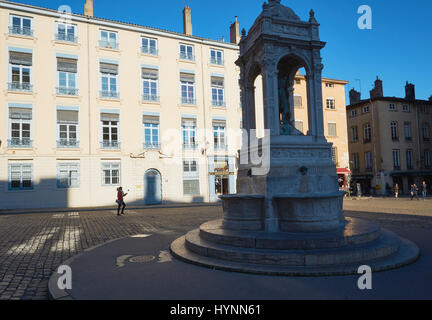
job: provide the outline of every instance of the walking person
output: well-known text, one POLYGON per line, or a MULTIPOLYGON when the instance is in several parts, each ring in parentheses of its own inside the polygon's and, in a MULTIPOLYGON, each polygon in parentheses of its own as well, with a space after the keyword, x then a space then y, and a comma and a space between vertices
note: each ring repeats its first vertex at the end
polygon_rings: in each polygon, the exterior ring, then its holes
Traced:
POLYGON ((412 201, 414 197, 418 200, 419 200, 418 196, 418 192, 419 190, 416 184, 413 184, 411 187, 411 199, 412 201))
POLYGON ((427 185, 425 181, 423 181, 421 188, 422 188, 422 192, 423 200, 426 200, 427 194, 427 185))
POLYGON ((394 187, 395 198, 398 199, 399 193, 399 187, 397 183, 396 183, 394 187))
POLYGON ((118 205, 117 214, 119 217, 120 215, 120 209, 122 206, 121 214, 125 215, 124 214, 124 210, 126 206, 125 202, 124 201, 124 197, 127 196, 127 193, 125 194, 122 189, 122 187, 118 187, 120 188, 117 188, 117 199, 116 201, 118 205))

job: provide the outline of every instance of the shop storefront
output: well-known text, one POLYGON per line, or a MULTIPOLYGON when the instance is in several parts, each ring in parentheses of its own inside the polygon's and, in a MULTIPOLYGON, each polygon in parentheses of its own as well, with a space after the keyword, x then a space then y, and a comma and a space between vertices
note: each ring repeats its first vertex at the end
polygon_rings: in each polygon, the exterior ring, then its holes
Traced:
POLYGON ((350 180, 351 172, 349 169, 343 168, 337 168, 339 190, 344 191, 348 191, 348 190, 350 186, 350 180))
POLYGON ((209 157, 209 177, 210 197, 210 201, 214 202, 219 200, 218 196, 223 195, 235 193, 235 157, 214 157, 209 157))

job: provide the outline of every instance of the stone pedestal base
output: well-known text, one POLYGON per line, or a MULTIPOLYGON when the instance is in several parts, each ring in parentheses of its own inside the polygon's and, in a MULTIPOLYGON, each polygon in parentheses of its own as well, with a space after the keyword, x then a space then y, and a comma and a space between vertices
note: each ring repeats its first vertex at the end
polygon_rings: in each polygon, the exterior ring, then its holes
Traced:
POLYGON ((287 232, 269 233, 262 231, 244 231, 228 230, 224 228, 222 220, 213 221, 204 224, 198 229, 192 231, 172 243, 171 250, 174 256, 184 261, 202 266, 223 270, 258 274, 303 276, 307 275, 314 276, 356 274, 360 265, 369 265, 373 271, 380 271, 399 267, 416 261, 420 253, 418 247, 413 243, 399 237, 390 231, 382 230, 377 224, 359 219, 346 219, 341 227, 330 232, 308 233, 291 233, 287 232))

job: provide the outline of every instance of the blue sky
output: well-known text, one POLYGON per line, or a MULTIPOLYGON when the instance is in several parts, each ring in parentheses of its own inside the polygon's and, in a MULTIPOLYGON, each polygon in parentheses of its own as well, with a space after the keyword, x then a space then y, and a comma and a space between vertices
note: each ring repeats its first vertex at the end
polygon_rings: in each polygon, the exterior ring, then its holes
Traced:
MULTIPOLYGON (((349 81, 346 92, 352 87, 362 91, 362 98, 369 98, 369 92, 377 75, 383 80, 384 92, 386 96, 404 96, 404 88, 406 81, 416 84, 416 98, 425 99, 432 95, 432 0, 414 0, 410 1, 392 0, 282 0, 282 4, 289 6, 304 20, 308 20, 310 8, 314 8, 316 18, 321 25, 320 30, 321 39, 328 43, 322 51, 322 55, 325 68, 322 73, 324 77, 341 79, 349 81), (372 8, 373 18, 372 30, 360 30, 357 26, 357 21, 361 15, 357 13, 358 6, 367 4, 372 8)), ((186 3, 192 8, 193 35, 220 40, 223 36, 229 42, 229 26, 237 14, 241 28, 249 29, 262 9, 263 0, 160 0, 156 1, 140 0, 115 1, 111 0, 94 0, 95 16, 110 19, 134 23, 178 32, 182 32, 182 9, 186 3)), ((64 4, 71 6, 74 13, 82 13, 84 0, 13 0, 15 1, 55 9, 64 4)))

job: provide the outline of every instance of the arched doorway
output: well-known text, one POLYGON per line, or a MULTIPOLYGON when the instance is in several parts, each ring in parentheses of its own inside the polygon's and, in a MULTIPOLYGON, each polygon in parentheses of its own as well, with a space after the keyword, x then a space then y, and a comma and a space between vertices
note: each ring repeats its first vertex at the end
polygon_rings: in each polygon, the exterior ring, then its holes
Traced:
POLYGON ((151 205, 160 204, 162 200, 162 195, 161 176, 160 172, 154 169, 150 169, 146 171, 144 179, 144 201, 146 205, 151 205))

